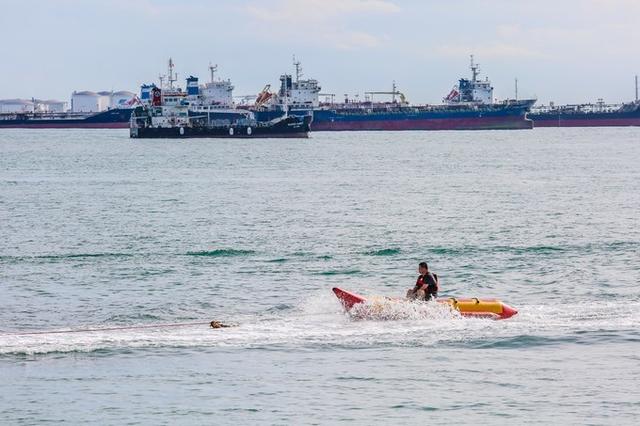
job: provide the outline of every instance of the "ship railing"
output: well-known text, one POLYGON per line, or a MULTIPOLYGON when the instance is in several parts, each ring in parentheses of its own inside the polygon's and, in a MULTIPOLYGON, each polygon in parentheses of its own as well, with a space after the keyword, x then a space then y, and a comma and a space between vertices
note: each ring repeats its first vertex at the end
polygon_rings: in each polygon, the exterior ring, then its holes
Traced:
POLYGON ((28 111, 26 112, 20 112, 0 113, 0 117, 5 119, 9 116, 16 118, 21 118, 23 117, 31 119, 55 119, 78 118, 83 118, 91 115, 96 114, 103 111, 89 112, 70 112, 72 111, 60 112, 47 111, 43 112, 32 112, 28 111))
POLYGON ((0 120, 13 120, 18 119, 19 115, 14 113, 3 113, 1 114, 0 115, 0 120))
POLYGON ((536 114, 543 113, 551 113, 574 114, 591 113, 614 112, 620 111, 625 108, 625 104, 598 104, 588 103, 584 104, 550 105, 540 105, 532 108, 531 112, 536 114))

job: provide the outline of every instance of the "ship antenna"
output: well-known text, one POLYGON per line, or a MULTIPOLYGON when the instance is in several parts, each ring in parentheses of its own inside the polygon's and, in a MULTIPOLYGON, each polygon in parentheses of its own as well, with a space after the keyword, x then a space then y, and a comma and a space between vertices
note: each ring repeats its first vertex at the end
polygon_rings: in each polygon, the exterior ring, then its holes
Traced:
POLYGON ((394 103, 395 105, 396 99, 395 101, 396 89, 396 84, 395 80, 393 80, 392 85, 392 103, 394 103))
POLYGON ((638 90, 638 75, 636 75, 635 78, 635 99, 637 103, 639 99, 638 90))
POLYGON ((214 81, 214 75, 217 70, 218 66, 217 64, 213 65, 210 63, 209 62, 209 67, 211 78, 211 83, 215 82, 214 81))
POLYGON ((168 65, 168 78, 167 76, 168 82, 168 88, 171 89, 172 87, 172 77, 173 67, 172 58, 169 58, 168 65))
POLYGON ((300 78, 302 74, 302 70, 300 61, 297 61, 295 55, 293 55, 293 65, 295 66, 296 72, 296 83, 298 83, 300 78))
POLYGON ((515 78, 515 99, 517 102, 518 98, 518 80, 519 79, 515 78))
POLYGON ((473 82, 477 81, 477 76, 479 73, 479 65, 474 63, 474 54, 470 55, 470 67, 472 71, 472 80, 473 82))
POLYGON ((168 69, 169 73, 168 77, 169 89, 173 89, 173 83, 178 80, 177 79, 176 75, 174 75, 173 71, 174 65, 172 59, 173 58, 169 58, 168 69))

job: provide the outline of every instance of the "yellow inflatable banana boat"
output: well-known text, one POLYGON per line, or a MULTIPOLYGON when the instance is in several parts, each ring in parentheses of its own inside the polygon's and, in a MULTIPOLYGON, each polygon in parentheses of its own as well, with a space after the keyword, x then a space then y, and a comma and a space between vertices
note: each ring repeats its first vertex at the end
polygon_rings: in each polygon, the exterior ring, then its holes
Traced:
MULTIPOLYGON (((441 298, 436 301, 439 303, 447 304, 453 309, 457 311, 462 315, 468 317, 473 317, 499 319, 507 319, 517 314, 517 310, 497 299, 486 299, 470 298, 460 299, 449 297, 451 298, 441 298)), ((367 302, 365 297, 346 291, 336 287, 333 291, 348 312, 354 305, 367 302)))

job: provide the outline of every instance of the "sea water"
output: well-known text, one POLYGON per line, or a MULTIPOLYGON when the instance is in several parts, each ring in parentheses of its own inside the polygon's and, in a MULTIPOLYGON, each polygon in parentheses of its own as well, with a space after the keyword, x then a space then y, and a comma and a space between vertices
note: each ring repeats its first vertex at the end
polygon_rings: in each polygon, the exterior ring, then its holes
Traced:
POLYGON ((7 424, 71 423, 120 424, 367 424, 638 424, 640 409, 640 128, 536 129, 530 131, 313 133, 309 140, 130 140, 126 130, 0 130, 0 423, 7 424), (464 319, 433 304, 396 307, 392 316, 357 319, 345 314, 330 290, 336 286, 365 295, 402 296, 415 282, 420 261, 426 261, 441 279, 441 296, 499 298, 519 310, 518 315, 508 320, 464 319), (235 326, 216 330, 206 326, 213 319, 235 326))

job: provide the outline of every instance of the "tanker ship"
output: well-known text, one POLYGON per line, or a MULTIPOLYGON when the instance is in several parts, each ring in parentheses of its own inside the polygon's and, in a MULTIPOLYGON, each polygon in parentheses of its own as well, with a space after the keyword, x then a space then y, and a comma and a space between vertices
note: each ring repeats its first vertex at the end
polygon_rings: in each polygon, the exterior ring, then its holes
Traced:
POLYGON ((160 82, 161 88, 151 84, 142 86, 141 105, 136 107, 131 115, 130 124, 130 138, 307 138, 313 114, 289 115, 286 111, 283 115, 267 120, 257 120, 252 111, 235 108, 232 96, 233 87, 229 80, 215 80, 214 75, 216 67, 210 66, 211 74, 211 81, 203 86, 199 85, 197 77, 191 76, 186 79, 186 92, 178 87, 174 87, 174 83, 177 79, 173 71, 173 61, 169 58, 169 71, 166 85, 160 82))
POLYGON ((494 101, 492 84, 488 79, 482 80, 478 78, 479 68, 471 56, 471 79, 461 78, 440 105, 412 105, 407 102, 405 95, 397 90, 395 81, 390 92, 365 92, 365 101, 345 99, 343 103, 334 103, 334 95, 327 95, 327 102, 320 102, 320 86, 316 80, 301 80, 300 62, 294 62, 296 69, 295 81, 289 73, 280 77, 281 85, 279 91, 274 95, 265 90, 259 95, 253 108, 261 119, 270 119, 286 110, 293 114, 313 111, 313 131, 375 130, 477 130, 500 129, 531 129, 534 123, 525 116, 535 103, 535 99, 494 101), (377 102, 373 100, 373 95, 391 95, 391 102, 377 102))
POLYGON ((99 92, 81 91, 72 93, 70 109, 66 110, 67 102, 50 100, 22 99, 16 99, 0 100, 0 128, 97 128, 101 129, 118 128, 128 128, 132 109, 139 101, 138 97, 133 93, 126 91, 113 92, 107 91, 99 92))
POLYGON ((590 104, 568 105, 556 106, 552 104, 533 109, 528 117, 534 121, 534 127, 573 127, 624 126, 640 126, 640 102, 638 101, 620 104, 605 104, 601 99, 595 104, 590 104))

